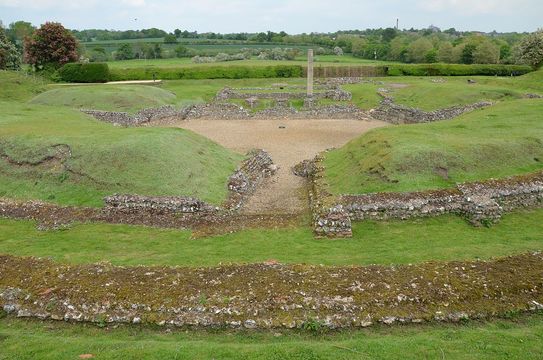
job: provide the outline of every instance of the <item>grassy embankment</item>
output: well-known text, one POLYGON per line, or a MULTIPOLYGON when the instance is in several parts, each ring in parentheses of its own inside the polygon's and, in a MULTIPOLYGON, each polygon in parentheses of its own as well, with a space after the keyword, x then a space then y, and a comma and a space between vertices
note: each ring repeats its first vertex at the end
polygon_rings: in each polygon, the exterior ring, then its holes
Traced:
MULTIPOLYGON (((12 73, 0 72, 2 82, 8 85, 0 87, 0 106, 3 112, 0 122, 0 150, 3 157, 0 161, 0 195, 24 199, 40 199, 62 204, 100 206, 103 196, 115 193, 138 193, 144 195, 191 195, 219 205, 227 196, 226 181, 243 157, 193 133, 179 129, 153 128, 120 128, 97 121, 77 111, 63 107, 28 104, 24 102, 46 88, 42 81, 12 73), (57 154, 57 144, 68 145, 72 154, 57 154)), ((102 92, 100 98, 107 99, 102 92)))
POLYGON ((450 187, 459 182, 498 178, 541 170, 543 155, 543 125, 541 118, 543 103, 542 99, 520 99, 525 92, 543 93, 539 80, 543 74, 539 72, 516 79, 477 78, 479 83, 472 87, 465 84, 466 92, 461 91, 460 79, 449 79, 443 84, 435 84, 426 79, 419 80, 401 79, 410 86, 392 90, 392 96, 400 103, 429 110, 457 103, 471 103, 478 100, 499 100, 494 106, 467 114, 453 120, 428 124, 406 125, 377 129, 326 155, 326 178, 333 193, 359 193, 383 191, 410 191, 450 187))

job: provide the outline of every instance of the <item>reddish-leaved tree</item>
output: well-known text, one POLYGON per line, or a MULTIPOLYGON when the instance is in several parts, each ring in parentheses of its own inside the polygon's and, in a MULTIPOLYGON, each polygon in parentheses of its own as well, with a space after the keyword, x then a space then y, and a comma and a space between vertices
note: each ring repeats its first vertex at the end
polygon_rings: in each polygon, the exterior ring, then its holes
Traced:
POLYGON ((48 66, 58 67, 69 62, 73 62, 78 60, 77 47, 77 40, 72 34, 59 23, 50 22, 46 22, 29 37, 25 38, 25 61, 39 69, 48 66))

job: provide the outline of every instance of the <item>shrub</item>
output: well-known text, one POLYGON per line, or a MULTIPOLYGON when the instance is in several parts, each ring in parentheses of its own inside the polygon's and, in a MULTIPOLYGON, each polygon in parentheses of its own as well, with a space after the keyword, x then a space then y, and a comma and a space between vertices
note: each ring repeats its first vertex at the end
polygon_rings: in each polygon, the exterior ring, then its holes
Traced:
POLYGON ((183 68, 165 68, 147 67, 124 69, 115 68, 110 70, 111 80, 117 81, 130 80, 149 80, 153 79, 153 73, 159 79, 165 80, 188 79, 231 79, 254 78, 278 78, 303 77, 304 69, 298 65, 279 65, 275 66, 207 66, 183 68))
POLYGON ((524 62, 530 65, 535 69, 539 69, 543 64, 543 30, 540 30, 529 35, 522 40, 519 46, 520 59, 524 62))
POLYGON ((0 25, 0 70, 16 70, 20 69, 20 55, 15 45, 9 41, 5 35, 3 28, 0 25))
POLYGON ((485 64, 470 65, 460 64, 404 64, 400 65, 389 65, 387 73, 388 76, 486 76, 499 76, 522 75, 532 71, 532 70, 529 66, 517 65, 485 64))
POLYGON ((106 63, 70 63, 63 66, 59 71, 59 75, 62 80, 67 82, 88 83, 100 83, 109 81, 110 75, 109 68, 106 63))

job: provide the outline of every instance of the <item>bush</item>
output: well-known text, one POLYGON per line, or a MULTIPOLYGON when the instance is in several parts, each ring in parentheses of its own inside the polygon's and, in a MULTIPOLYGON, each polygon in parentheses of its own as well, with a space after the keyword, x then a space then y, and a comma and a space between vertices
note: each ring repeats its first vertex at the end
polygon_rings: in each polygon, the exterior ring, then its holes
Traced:
POLYGON ((70 63, 63 66, 59 71, 60 79, 67 82, 88 83, 101 83, 109 81, 110 77, 110 73, 108 65, 105 63, 70 63))
POLYGON ((163 68, 147 67, 124 69, 111 69, 111 80, 117 81, 132 80, 152 80, 154 74, 157 79, 167 80, 188 79, 232 79, 255 78, 280 78, 303 77, 304 70, 301 66, 295 65, 278 65, 276 66, 207 66, 183 68, 163 68))
POLYGON ((387 76, 479 76, 499 76, 522 75, 531 72, 532 70, 529 66, 517 65, 480 64, 475 65, 455 64, 404 64, 400 65, 392 65, 388 66, 387 76))

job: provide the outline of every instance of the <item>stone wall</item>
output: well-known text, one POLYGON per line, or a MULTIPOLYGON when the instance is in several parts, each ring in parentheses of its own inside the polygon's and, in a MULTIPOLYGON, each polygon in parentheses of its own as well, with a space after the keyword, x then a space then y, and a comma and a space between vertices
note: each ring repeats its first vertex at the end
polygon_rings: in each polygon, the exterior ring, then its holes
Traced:
POLYGON ((265 150, 255 150, 249 153, 250 157, 242 163, 238 170, 229 178, 228 187, 230 193, 226 208, 233 210, 239 209, 244 203, 254 192, 264 179, 274 175, 278 169, 271 157, 265 150))
POLYGON ((162 106, 164 107, 143 109, 132 115, 125 112, 115 112, 95 110, 80 110, 84 113, 90 115, 99 120, 121 126, 138 126, 155 120, 159 120, 163 118, 180 116, 183 114, 183 110, 179 110, 172 106, 162 106))
POLYGON ((142 324, 154 326, 265 329, 305 329, 316 326, 320 328, 357 328, 380 324, 401 325, 440 321, 457 322, 525 311, 539 311, 543 309, 543 293, 541 287, 541 275, 543 271, 543 255, 539 253, 528 253, 489 261, 431 262, 411 265, 389 266, 333 266, 285 265, 272 261, 263 264, 227 265, 200 268, 180 267, 118 267, 103 263, 78 265, 61 264, 48 259, 28 258, 0 255, 0 309, 12 316, 50 320, 94 323, 105 326, 120 324, 142 324))
MULTIPOLYGON (((215 101, 224 101, 232 99, 239 99, 243 100, 254 99, 285 100, 304 99, 308 96, 306 92, 272 92, 266 92, 262 91, 254 92, 240 92, 227 87, 217 93, 215 101)), ((341 89, 339 85, 333 86, 323 86, 324 91, 315 92, 312 97, 314 99, 329 99, 337 101, 349 101, 353 98, 351 93, 341 89)))
POLYGON ((157 197, 133 195, 120 195, 116 194, 105 198, 104 199, 105 207, 109 210, 125 211, 130 212, 146 211, 159 212, 182 213, 190 213, 213 212, 220 209, 208 204, 198 199, 187 197, 157 197))
POLYGON ((394 103, 391 97, 385 96, 379 108, 370 110, 369 115, 375 119, 385 121, 394 124, 404 124, 425 123, 452 119, 465 113, 493 105, 489 102, 478 102, 473 104, 462 106, 458 106, 427 112, 422 110, 401 105, 394 103))
POLYGON ((445 214, 454 214, 464 217, 474 226, 489 226, 500 221, 502 214, 517 209, 543 207, 543 171, 526 175, 516 176, 498 180, 491 180, 458 184, 455 188, 403 193, 378 193, 334 196, 328 190, 328 186, 324 179, 324 168, 322 164, 322 156, 318 156, 311 162, 301 163, 294 168, 295 174, 309 177, 311 181, 310 199, 314 222, 313 222, 315 234, 322 237, 350 237, 350 221, 404 219, 439 216, 445 214))

